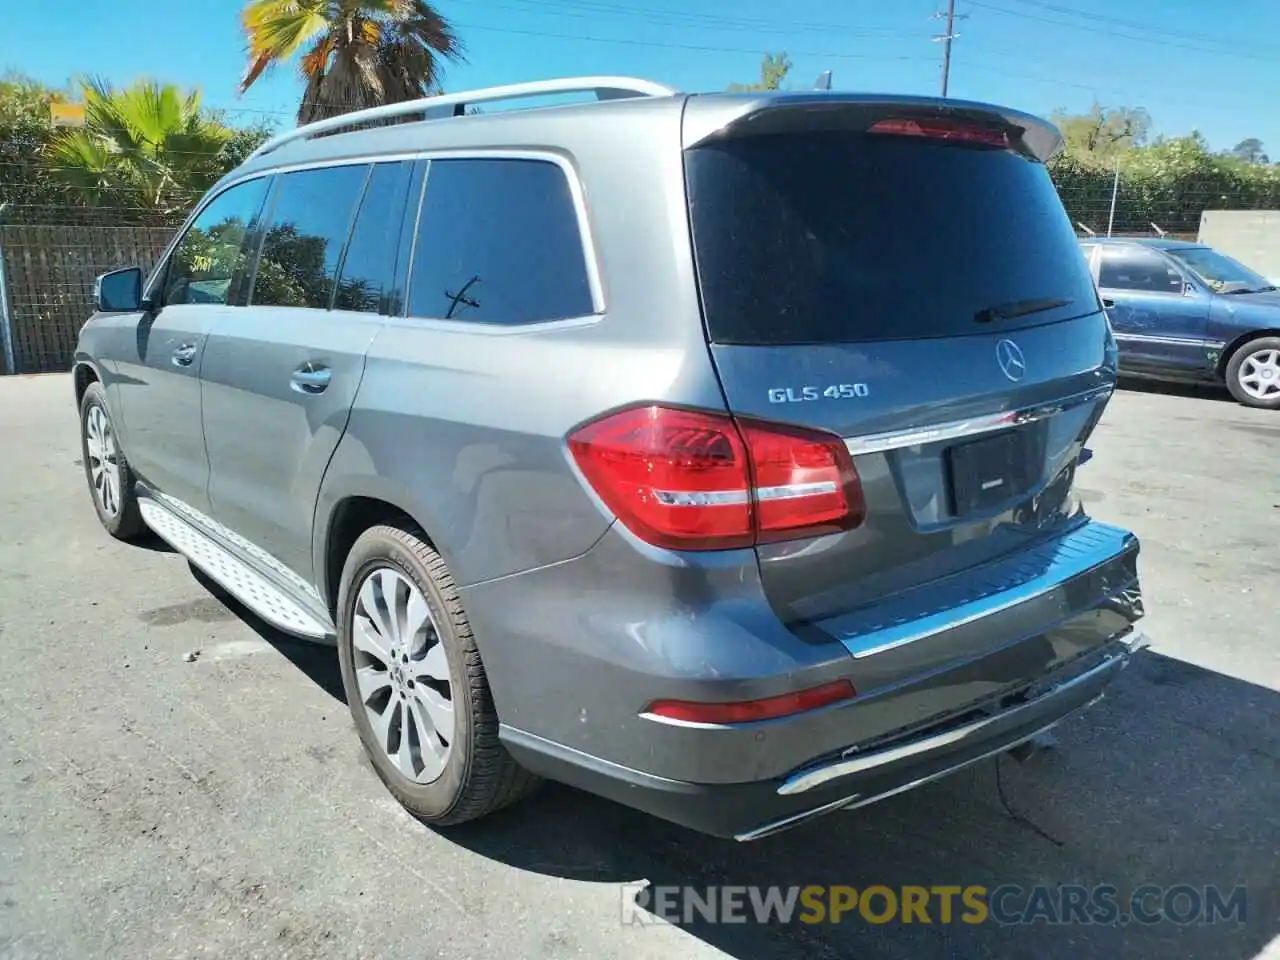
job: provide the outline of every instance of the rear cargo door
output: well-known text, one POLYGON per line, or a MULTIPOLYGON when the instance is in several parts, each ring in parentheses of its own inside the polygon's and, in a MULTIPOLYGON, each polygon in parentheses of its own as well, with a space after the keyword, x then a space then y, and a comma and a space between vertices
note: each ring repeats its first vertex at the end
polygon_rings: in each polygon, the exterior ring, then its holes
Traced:
POLYGON ((696 264, 710 348, 730 408, 735 415, 805 425, 844 437, 860 480, 867 515, 853 530, 757 547, 770 602, 788 619, 815 621, 923 585, 1043 540, 1081 520, 1070 497, 1075 461, 1114 384, 1114 346, 1087 266, 1040 155, 1057 139, 1051 128, 992 112, 908 103, 788 102, 784 97, 717 129, 686 113, 686 179, 696 264))

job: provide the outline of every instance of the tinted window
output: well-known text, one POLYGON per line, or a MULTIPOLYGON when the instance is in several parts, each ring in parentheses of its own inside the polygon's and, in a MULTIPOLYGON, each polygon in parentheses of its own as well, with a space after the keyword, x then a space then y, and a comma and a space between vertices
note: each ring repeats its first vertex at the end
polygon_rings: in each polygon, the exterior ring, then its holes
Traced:
POLYGON ((1098 285, 1103 288, 1162 293, 1181 293, 1184 281, 1178 271, 1160 255, 1137 246, 1107 247, 1103 249, 1098 285))
POLYGON ((252 290, 252 303, 259 305, 328 308, 339 261, 369 169, 367 165, 322 168, 285 174, 279 177, 271 212, 266 222, 252 290))
POLYGON ((593 310, 579 227, 569 187, 562 169, 549 161, 487 160, 441 160, 430 163, 415 249, 409 295, 411 316, 500 324, 520 324, 589 315, 593 310))
POLYGON ((688 151, 686 168, 698 274, 710 335, 719 342, 762 344, 863 341, 1004 332, 1098 311, 1099 307, 1088 268, 1048 174, 1041 164, 1006 150, 919 141, 915 138, 841 132, 815 132, 725 140, 688 151), (991 321, 992 309, 1002 307, 1006 316, 991 321))
POLYGON ((176 246, 167 271, 163 300, 164 304, 227 304, 232 295, 233 282, 237 287, 243 282, 245 266, 245 238, 262 205, 267 186, 267 178, 260 178, 233 187, 216 196, 196 218, 176 246))
POLYGON ((333 308, 366 312, 377 312, 389 306, 396 266, 396 249, 406 202, 411 164, 407 163, 376 164, 369 179, 343 260, 342 269, 334 299, 333 308))

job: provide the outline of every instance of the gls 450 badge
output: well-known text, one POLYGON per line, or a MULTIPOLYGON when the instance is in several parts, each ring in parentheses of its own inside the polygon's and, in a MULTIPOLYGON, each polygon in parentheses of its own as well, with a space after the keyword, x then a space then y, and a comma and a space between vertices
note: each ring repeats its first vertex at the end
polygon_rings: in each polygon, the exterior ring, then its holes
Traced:
POLYGON ((768 401, 775 404, 794 403, 831 399, 843 400, 869 397, 869 386, 865 383, 842 383, 825 386, 806 386, 768 389, 768 401))

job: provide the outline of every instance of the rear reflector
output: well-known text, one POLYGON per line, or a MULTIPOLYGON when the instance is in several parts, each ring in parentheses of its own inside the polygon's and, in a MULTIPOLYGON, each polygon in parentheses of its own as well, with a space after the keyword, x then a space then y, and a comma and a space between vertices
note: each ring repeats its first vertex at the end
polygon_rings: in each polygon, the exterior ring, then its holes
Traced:
POLYGON ((654 701, 644 713, 660 718, 691 723, 726 724, 745 723, 779 718, 816 709, 853 698, 857 693, 849 680, 838 680, 817 687, 764 699, 723 703, 710 703, 670 700, 654 701))
POLYGON ((870 133, 910 136, 978 144, 1004 148, 1009 146, 1008 134, 1003 130, 959 121, 943 119, 887 119, 876 123, 869 129, 870 133))
POLYGON ((737 421, 725 414, 650 405, 616 412, 581 428, 568 438, 569 450, 593 490, 626 527, 646 542, 673 549, 704 550, 746 547, 762 542, 811 536, 856 527, 863 520, 864 504, 858 477, 843 440, 832 434, 762 421, 737 421))

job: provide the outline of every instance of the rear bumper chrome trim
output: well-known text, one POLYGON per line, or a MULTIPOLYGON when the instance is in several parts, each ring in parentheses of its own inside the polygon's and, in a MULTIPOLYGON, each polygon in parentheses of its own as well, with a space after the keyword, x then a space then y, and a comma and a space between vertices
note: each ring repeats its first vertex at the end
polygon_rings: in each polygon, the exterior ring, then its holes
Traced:
MULTIPOLYGON (((929 784, 975 764, 1006 752, 1043 734, 1066 719, 1066 714, 1030 733, 1010 741, 981 754, 896 787, 866 796, 856 793, 842 799, 816 807, 735 835, 734 839, 740 842, 749 842, 766 837, 798 825, 808 819, 839 810, 852 811, 929 784)), ((1098 696, 1078 709, 1084 709, 1102 697, 1098 696)))
MULTIPOLYGON (((941 733, 862 755, 855 755, 797 773, 786 779, 777 789, 779 795, 791 795, 805 792, 846 776, 870 770, 929 753, 955 747, 980 735, 994 725, 1016 723, 1019 717, 1031 715, 1053 701, 1124 667, 1133 653, 1149 645, 1145 633, 1135 626, 1117 640, 1123 648, 1081 674, 1059 684, 1035 699, 962 726, 941 733)), ((1031 738, 1033 734, 999 745, 992 753, 999 753, 1031 738)), ((1039 730, 1058 723, 1064 717, 1059 717, 1039 730)), ((1099 698, 1095 698, 1075 709, 1082 709, 1099 698)), ((946 771, 956 770, 979 757, 946 771)))
POLYGON ((1049 404, 946 422, 925 427, 883 432, 844 439, 850 455, 863 455, 980 435, 1043 419, 1075 406, 1109 397, 1115 388, 1109 385, 1081 393, 1049 404))

